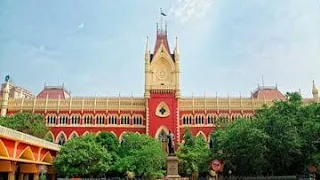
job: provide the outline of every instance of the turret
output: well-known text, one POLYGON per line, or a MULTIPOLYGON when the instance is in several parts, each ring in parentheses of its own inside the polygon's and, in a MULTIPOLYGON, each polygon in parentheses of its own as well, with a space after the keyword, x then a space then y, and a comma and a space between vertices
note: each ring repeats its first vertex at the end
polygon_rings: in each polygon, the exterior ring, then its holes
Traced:
POLYGON ((148 76, 149 72, 150 57, 150 53, 148 45, 149 42, 148 37, 147 37, 145 49, 145 92, 144 96, 147 98, 150 96, 149 91, 148 84, 149 78, 149 74, 148 76))
POLYGON ((315 81, 313 81, 313 86, 312 90, 313 98, 315 102, 318 102, 319 97, 318 96, 318 89, 316 88, 315 81))
POLYGON ((178 37, 176 37, 176 39, 174 51, 174 57, 176 64, 175 68, 176 72, 176 97, 179 98, 180 98, 180 87, 179 89, 180 85, 179 83, 180 71, 180 53, 178 41, 178 37))
POLYGON ((170 50, 167 35, 167 31, 165 27, 163 30, 162 26, 157 26, 156 39, 155 43, 154 50, 150 53, 148 46, 148 40, 146 44, 145 55, 145 95, 144 93, 145 99, 149 97, 151 92, 158 91, 164 92, 169 92, 176 93, 177 99, 180 95, 179 76, 180 72, 179 65, 179 52, 177 40, 176 41, 176 45, 172 53, 170 50))
POLYGON ((10 78, 8 74, 5 79, 5 86, 2 93, 1 111, 1 116, 4 117, 6 116, 7 112, 9 98, 10 88, 9 82, 10 78))

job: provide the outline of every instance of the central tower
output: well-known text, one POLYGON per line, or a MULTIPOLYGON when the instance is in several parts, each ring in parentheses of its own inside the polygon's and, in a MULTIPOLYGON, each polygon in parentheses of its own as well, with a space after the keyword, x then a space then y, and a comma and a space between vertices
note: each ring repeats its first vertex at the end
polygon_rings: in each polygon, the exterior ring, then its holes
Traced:
POLYGON ((180 67, 180 60, 179 56, 178 41, 176 37, 175 47, 171 54, 167 37, 167 30, 157 26, 156 40, 154 50, 152 54, 150 51, 148 45, 148 40, 147 38, 145 53, 145 97, 149 97, 151 90, 161 90, 159 89, 174 90, 178 98, 180 95, 180 87, 179 82, 180 70, 179 65, 180 67))
POLYGON ((176 38, 173 52, 170 51, 167 35, 167 28, 166 24, 164 28, 157 26, 155 46, 153 52, 151 53, 148 46, 148 40, 147 38, 145 53, 145 91, 144 95, 146 99, 147 108, 146 111, 146 133, 155 138, 160 138, 161 134, 168 133, 169 130, 174 133, 177 141, 179 141, 179 123, 178 100, 180 97, 180 86, 179 82, 180 78, 180 61, 178 43, 178 39, 176 38))

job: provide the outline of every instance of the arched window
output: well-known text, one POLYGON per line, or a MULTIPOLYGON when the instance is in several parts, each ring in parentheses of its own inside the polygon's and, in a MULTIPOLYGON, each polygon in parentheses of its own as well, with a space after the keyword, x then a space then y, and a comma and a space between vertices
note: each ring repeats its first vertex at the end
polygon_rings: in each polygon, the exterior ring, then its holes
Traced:
POLYGON ((195 118, 195 124, 204 124, 204 119, 203 115, 196 115, 195 118))
POLYGON ((49 131, 45 136, 44 139, 51 142, 54 142, 54 134, 53 136, 52 132, 49 131))
POLYGON ((68 123, 68 115, 62 114, 60 115, 59 116, 59 124, 63 125, 67 125, 68 123))
POLYGON ((209 113, 207 120, 207 124, 214 124, 217 118, 216 115, 210 114, 209 113))
POLYGON ((97 115, 96 118, 96 124, 101 125, 105 124, 105 116, 103 115, 97 115))
POLYGON ((140 116, 133 116, 133 124, 136 125, 142 125, 142 119, 144 119, 140 116))
POLYGON ((46 119, 47 126, 48 125, 55 125, 56 123, 56 116, 54 115, 48 115, 46 119))
POLYGON ((113 125, 117 124, 117 119, 118 119, 117 115, 110 115, 108 118, 108 124, 113 124, 113 125))
POLYGON ((192 123, 192 116, 190 115, 184 115, 182 118, 183 124, 187 125, 191 125, 192 123))
POLYGON ((166 142, 167 140, 167 134, 164 129, 162 129, 159 135, 159 140, 162 142, 166 142))
POLYGON ((71 123, 72 125, 79 124, 80 124, 80 115, 74 114, 72 115, 71 116, 71 123))
POLYGON ((69 139, 72 139, 78 137, 78 134, 76 132, 72 132, 70 136, 69 135, 69 139))
POLYGON ((121 119, 120 117, 121 121, 120 120, 121 124, 125 125, 129 125, 130 123, 129 115, 121 115, 121 119))
POLYGON ((83 116, 84 124, 87 125, 92 124, 92 122, 93 116, 88 114, 83 116))
POLYGON ((65 144, 66 140, 66 138, 64 134, 62 133, 61 132, 58 138, 58 144, 61 145, 65 144))

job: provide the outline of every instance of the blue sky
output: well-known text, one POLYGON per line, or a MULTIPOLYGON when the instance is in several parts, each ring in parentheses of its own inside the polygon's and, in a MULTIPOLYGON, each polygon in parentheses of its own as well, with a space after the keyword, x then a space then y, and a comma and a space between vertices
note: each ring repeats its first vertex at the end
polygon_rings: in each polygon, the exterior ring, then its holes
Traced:
POLYGON ((120 1, 98 0, 93 1, 77 0, 59 0, 51 1, 29 0, 0 0, 0 79, 4 79, 5 75, 10 74, 15 83, 37 93, 41 91, 45 82, 49 85, 56 85, 64 83, 65 87, 71 91, 73 96, 116 95, 120 92, 123 96, 132 94, 142 97, 144 88, 144 48, 146 37, 149 36, 151 46, 153 50, 156 28, 156 24, 159 20, 159 8, 163 8, 167 15, 169 41, 172 49, 175 37, 178 36, 180 42, 181 62, 181 87, 183 95, 190 96, 192 92, 199 96, 214 96, 217 91, 219 96, 238 96, 240 92, 249 97, 250 91, 254 90, 261 81, 263 74, 265 86, 278 84, 279 89, 283 92, 301 89, 303 96, 311 96, 312 80, 316 80, 320 89, 320 0, 170 0, 152 1, 148 0, 130 1, 120 1))

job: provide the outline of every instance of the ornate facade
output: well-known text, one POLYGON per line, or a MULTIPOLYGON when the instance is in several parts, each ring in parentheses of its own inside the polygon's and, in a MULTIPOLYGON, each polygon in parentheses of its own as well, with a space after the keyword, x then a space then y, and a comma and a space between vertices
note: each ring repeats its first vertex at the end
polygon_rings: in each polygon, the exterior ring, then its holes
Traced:
MULTIPOLYGON (((14 97, 10 96, 13 86, 8 78, 2 88, 1 107, 1 115, 4 116, 13 114, 19 112, 31 112, 45 115, 46 124, 50 129, 50 135, 55 143, 62 143, 71 138, 89 133, 98 133, 106 131, 113 132, 120 140, 124 133, 129 132, 143 133, 156 138, 161 138, 162 135, 170 130, 174 133, 177 142, 181 143, 183 135, 183 129, 189 127, 194 135, 200 135, 209 142, 209 135, 216 127, 216 123, 217 119, 223 119, 227 121, 232 121, 242 117, 250 118, 263 104, 270 105, 276 100, 285 100, 285 96, 275 87, 260 87, 252 93, 252 97, 241 97, 241 94, 238 98, 224 97, 182 97, 180 93, 180 57, 178 39, 175 40, 175 47, 170 51, 166 29, 157 29, 155 48, 152 52, 149 49, 148 41, 147 39, 144 59, 145 65, 145 91, 143 97, 95 97, 73 97, 63 86, 59 87, 50 87, 46 86, 37 96, 24 96, 14 97)), ((304 99, 305 103, 311 103, 315 101, 319 101, 318 91, 313 84, 313 98, 308 99, 304 99)))

